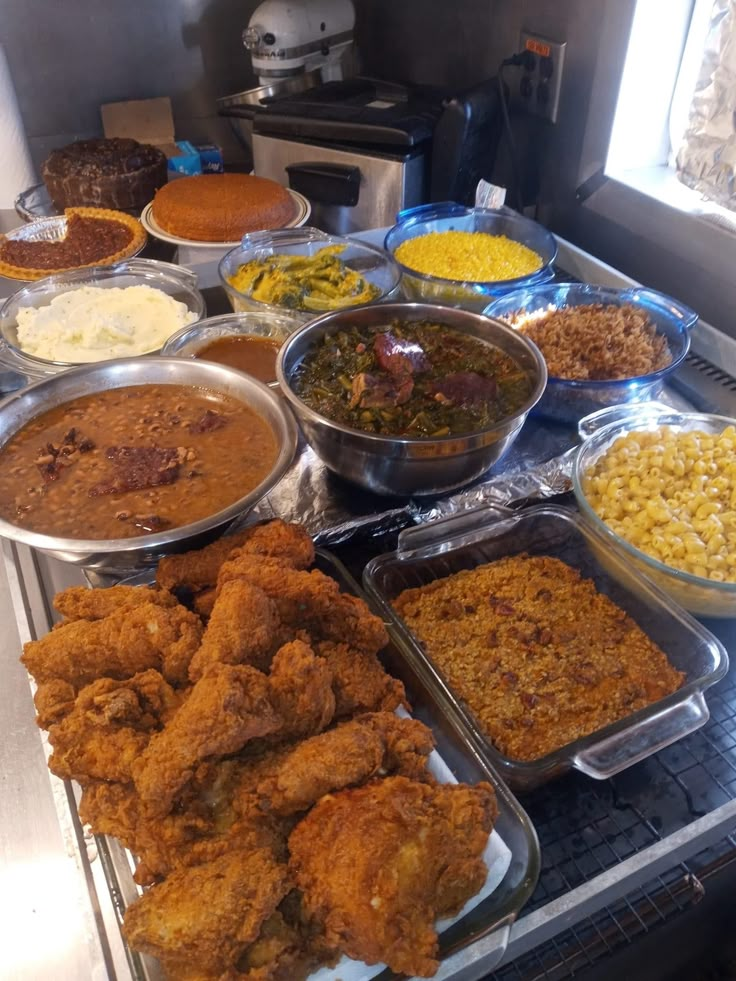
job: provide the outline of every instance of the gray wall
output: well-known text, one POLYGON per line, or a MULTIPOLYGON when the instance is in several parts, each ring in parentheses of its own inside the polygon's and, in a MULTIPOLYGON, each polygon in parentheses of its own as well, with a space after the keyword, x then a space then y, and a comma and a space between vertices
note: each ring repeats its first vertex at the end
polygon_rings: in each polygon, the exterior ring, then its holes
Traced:
MULTIPOLYGON (((576 202, 574 190, 603 164, 635 0, 418 0, 355 0, 361 71, 397 80, 461 88, 495 75, 502 58, 516 51, 522 26, 568 43, 559 123, 553 127, 522 116, 513 121, 521 155, 527 168, 527 187, 539 201, 537 216, 541 221, 651 286, 668 290, 700 310, 710 321, 731 333, 730 311, 736 303, 736 279, 720 280, 698 255, 674 254, 657 230, 633 230, 633 223, 615 215, 604 217, 576 202)), ((256 84, 240 36, 258 0, 0 0, 0 41, 6 49, 34 159, 38 164, 52 148, 79 137, 100 134, 99 104, 110 101, 168 95, 172 98, 178 138, 219 141, 230 163, 244 163, 247 157, 216 112, 215 99, 256 84)), ((502 150, 497 163, 498 181, 509 183, 509 158, 502 150)), ((513 90, 518 76, 511 69, 507 76, 513 90)))
MULTIPOLYGON (((34 157, 38 164, 53 146, 100 132, 99 104, 110 101, 171 95, 179 138, 215 139, 222 143, 231 161, 243 156, 224 121, 216 116, 215 99, 256 84, 239 36, 258 0, 121 0, 0 0, 0 41, 5 47, 34 157)), ((357 32, 363 71, 388 78, 455 87, 465 87, 495 74, 500 59, 517 50, 519 30, 524 25, 570 41, 565 104, 572 105, 590 89, 589 80, 596 56, 596 26, 606 3, 615 5, 618 0, 561 0, 553 5, 545 0, 399 0, 356 0, 357 32)), ((542 151, 565 149, 560 159, 567 168, 579 142, 584 111, 562 112, 567 122, 550 135, 537 128, 532 132, 542 151)), ((525 141, 525 127, 520 125, 520 140, 525 141)))
POLYGON ((225 121, 216 116, 215 98, 254 86, 249 58, 239 38, 258 0, 0 0, 0 41, 5 49, 34 159, 38 164, 52 148, 78 138, 101 134, 100 103, 168 95, 172 98, 178 138, 219 141, 232 159, 242 154, 225 121))

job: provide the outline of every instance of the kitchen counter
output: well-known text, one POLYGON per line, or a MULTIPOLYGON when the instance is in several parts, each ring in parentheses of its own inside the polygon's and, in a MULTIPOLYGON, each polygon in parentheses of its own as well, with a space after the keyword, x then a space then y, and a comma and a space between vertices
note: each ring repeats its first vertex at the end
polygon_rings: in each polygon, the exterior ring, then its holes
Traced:
MULTIPOLYGON (((21 643, 46 632, 51 622, 49 598, 58 590, 83 581, 80 571, 3 540, 0 568, 0 614, 6 627, 0 646, 3 698, 0 704, 0 841, 4 882, 0 910, 4 938, 0 977, 9 981, 130 979, 132 969, 119 933, 119 909, 107 886, 104 867, 107 857, 77 823, 73 787, 48 774, 44 738, 36 727, 28 677, 17 659, 21 643)), ((545 950, 563 952, 561 937, 572 935, 582 950, 589 926, 618 903, 628 903, 635 890, 647 895, 653 881, 670 889, 691 872, 685 863, 708 848, 721 845, 736 826, 736 762, 727 752, 736 742, 733 720, 736 707, 715 693, 733 686, 728 677, 707 701, 719 711, 722 733, 721 799, 693 785, 687 809, 658 828, 645 801, 648 778, 665 780, 657 765, 642 764, 616 780, 599 784, 574 775, 523 801, 539 829, 545 862, 541 884, 532 903, 510 930, 504 964, 496 978, 527 978, 525 963, 545 950), (610 842, 629 841, 627 850, 599 849, 583 824, 587 806, 590 830, 606 823, 606 792, 610 797, 610 842), (572 825, 583 820, 582 830, 572 825)), ((673 398, 684 405, 698 397, 704 409, 722 399, 721 410, 736 417, 736 386, 698 365, 705 362, 736 375, 736 343, 701 324, 693 341, 694 356, 683 371, 673 398)), ((437 978, 467 981, 483 977, 498 965, 498 937, 492 936, 445 960, 437 978)), ((632 282, 566 242, 560 242, 559 265, 576 278, 619 286, 632 282)), ((678 773, 677 755, 709 753, 718 735, 696 735, 665 752, 674 787, 678 773)), ((216 262, 189 262, 198 273, 212 315, 225 300, 216 285, 216 262)), ((708 624, 717 631, 736 661, 736 620, 708 624)), ((19 221, 0 211, 0 228, 15 227, 19 221)), ((12 292, 16 284, 0 279, 0 296, 12 292)), ((380 244, 384 235, 379 229, 363 236, 380 244)))

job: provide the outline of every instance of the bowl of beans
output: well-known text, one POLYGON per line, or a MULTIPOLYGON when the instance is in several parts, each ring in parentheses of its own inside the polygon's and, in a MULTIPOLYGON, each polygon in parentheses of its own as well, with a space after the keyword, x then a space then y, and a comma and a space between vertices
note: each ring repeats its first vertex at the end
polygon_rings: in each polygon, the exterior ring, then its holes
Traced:
POLYGON ((177 358, 155 357, 120 359, 73 368, 37 382, 0 405, 0 534, 75 565, 120 573, 152 566, 163 554, 194 548, 206 543, 255 506, 279 481, 295 456, 297 427, 278 393, 238 370, 214 363, 177 358))
POLYGON ((573 475, 574 492, 583 517, 599 530, 640 570, 684 608, 701 617, 734 617, 736 613, 736 419, 710 414, 677 412, 657 403, 601 410, 581 422, 580 431, 585 440, 576 458, 573 475))
POLYGON ((384 247, 401 269, 401 286, 408 299, 461 307, 481 313, 492 298, 523 286, 550 280, 554 274, 552 266, 557 254, 557 246, 553 235, 534 221, 510 212, 468 207, 452 203, 424 205, 401 212, 396 225, 386 235, 384 247))
POLYGON ((495 300, 485 309, 488 315, 502 319, 534 341, 545 357, 549 374, 547 390, 535 409, 536 414, 562 422, 576 424, 583 416, 605 407, 619 404, 644 402, 658 396, 670 376, 684 360, 690 348, 690 331, 697 325, 698 317, 694 311, 667 295, 645 288, 618 289, 579 283, 553 283, 519 289, 495 300))

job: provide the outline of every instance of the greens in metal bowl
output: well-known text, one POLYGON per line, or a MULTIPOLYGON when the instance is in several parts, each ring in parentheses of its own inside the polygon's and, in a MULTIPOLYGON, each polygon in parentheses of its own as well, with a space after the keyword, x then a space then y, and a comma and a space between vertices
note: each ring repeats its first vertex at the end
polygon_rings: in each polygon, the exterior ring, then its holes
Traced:
POLYGON ((532 383, 528 373, 509 355, 482 340, 438 322, 424 320, 409 322, 397 319, 383 326, 351 326, 325 337, 303 359, 292 380, 293 391, 313 410, 336 422, 371 433, 384 435, 437 438, 485 429, 519 409, 529 397, 532 383))

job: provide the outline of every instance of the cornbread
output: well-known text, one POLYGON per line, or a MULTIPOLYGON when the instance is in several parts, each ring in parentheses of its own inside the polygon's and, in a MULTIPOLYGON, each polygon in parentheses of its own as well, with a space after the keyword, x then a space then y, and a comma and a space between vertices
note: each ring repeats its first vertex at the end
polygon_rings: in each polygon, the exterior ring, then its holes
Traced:
POLYGON ((682 686, 684 677, 630 617, 574 569, 555 558, 522 554, 479 566, 401 593, 392 604, 422 645, 451 688, 464 701, 496 748, 508 758, 524 761, 535 760, 655 702, 682 686))
POLYGON ((545 359, 550 376, 570 380, 609 380, 641 376, 665 367, 673 361, 666 337, 658 333, 655 326, 645 312, 630 304, 621 305, 586 304, 539 313, 523 320, 516 318, 513 323, 539 347, 545 359))
POLYGON ((225 242, 238 240, 248 232, 284 227, 295 215, 295 205, 287 190, 274 181, 246 174, 210 174, 179 178, 157 190, 152 207, 153 218, 162 230, 176 236, 197 241, 225 242))
POLYGON ((461 281, 490 282, 512 279, 537 272, 543 265, 539 255, 525 246, 502 235, 493 235, 481 232, 447 231, 430 233, 406 240, 395 250, 395 257, 400 263, 420 273, 441 278, 461 281))
POLYGON ((716 582, 736 582, 736 427, 728 426, 719 434, 694 431, 679 432, 672 427, 662 426, 652 431, 631 432, 617 439, 584 475, 583 490, 590 505, 612 530, 635 547, 668 566, 716 582))

